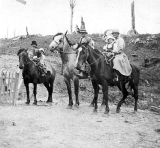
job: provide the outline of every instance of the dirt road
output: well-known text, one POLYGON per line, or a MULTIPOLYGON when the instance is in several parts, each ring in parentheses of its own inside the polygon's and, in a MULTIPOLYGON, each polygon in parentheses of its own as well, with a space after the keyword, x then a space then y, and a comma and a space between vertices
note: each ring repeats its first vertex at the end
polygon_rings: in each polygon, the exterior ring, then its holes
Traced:
POLYGON ((136 113, 133 113, 133 108, 127 108, 123 106, 120 114, 115 113, 116 106, 110 104, 110 116, 104 115, 104 108, 99 107, 98 114, 93 114, 93 108, 90 108, 88 103, 82 101, 78 109, 73 107, 73 109, 66 109, 68 100, 68 97, 64 97, 60 94, 54 93, 54 101, 52 104, 48 105, 43 101, 47 98, 39 98, 38 107, 31 104, 28 106, 24 104, 25 100, 17 101, 17 107, 0 105, 0 148, 160 148, 160 134, 154 130, 160 128, 160 115, 157 115, 149 111, 144 111, 140 110, 136 113))

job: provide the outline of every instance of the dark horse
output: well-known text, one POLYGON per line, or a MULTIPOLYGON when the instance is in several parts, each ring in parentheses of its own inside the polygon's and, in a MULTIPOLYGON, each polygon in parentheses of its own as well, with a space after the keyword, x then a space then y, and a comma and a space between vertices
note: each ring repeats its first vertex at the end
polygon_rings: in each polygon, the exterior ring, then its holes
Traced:
POLYGON ((52 52, 55 50, 59 51, 61 57, 62 63, 63 72, 64 80, 66 84, 68 92, 69 97, 69 101, 68 108, 72 108, 73 103, 72 94, 71 84, 71 80, 73 80, 74 86, 74 91, 76 98, 75 106, 78 107, 79 105, 79 101, 78 97, 79 91, 79 77, 77 75, 77 70, 75 68, 76 57, 77 55, 75 50, 71 47, 71 43, 66 36, 67 32, 65 34, 61 33, 56 33, 58 34, 54 35, 53 40, 50 44, 49 47, 52 52))
POLYGON ((27 96, 27 100, 26 104, 28 104, 30 103, 29 92, 29 83, 33 83, 34 88, 33 90, 34 98, 34 102, 33 104, 37 105, 37 101, 36 97, 37 91, 37 84, 39 84, 43 83, 46 88, 47 88, 48 94, 48 98, 47 103, 52 102, 53 85, 54 83, 56 73, 54 68, 52 67, 51 66, 52 71, 50 72, 48 71, 46 75, 42 77, 35 62, 29 59, 27 51, 27 49, 20 49, 17 54, 19 57, 19 68, 23 70, 22 73, 24 81, 24 84, 26 88, 27 96))
POLYGON ((123 97, 120 101, 117 106, 116 112, 119 113, 121 105, 125 102, 125 100, 129 94, 129 93, 126 88, 126 83, 128 83, 130 87, 131 91, 133 88, 134 92, 133 95, 135 99, 135 104, 134 111, 137 111, 138 91, 138 87, 140 75, 140 71, 139 70, 135 65, 131 65, 132 69, 131 77, 125 76, 124 76, 119 73, 119 80, 117 83, 113 82, 113 69, 111 65, 107 62, 105 57, 99 50, 95 49, 94 50, 89 46, 85 44, 79 44, 78 48, 78 52, 76 65, 77 69, 80 69, 83 63, 87 61, 89 64, 91 68, 91 77, 92 83, 94 90, 94 98, 91 104, 92 105, 94 105, 94 111, 97 112, 97 102, 99 90, 99 83, 102 87, 103 95, 103 103, 101 103, 106 105, 105 113, 107 114, 109 113, 108 98, 108 86, 118 86, 123 95, 123 97))

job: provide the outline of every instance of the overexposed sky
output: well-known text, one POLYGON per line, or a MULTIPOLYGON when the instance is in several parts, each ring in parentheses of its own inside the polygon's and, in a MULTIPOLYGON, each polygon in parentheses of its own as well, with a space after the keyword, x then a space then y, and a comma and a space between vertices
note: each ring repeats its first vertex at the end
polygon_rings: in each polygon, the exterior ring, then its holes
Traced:
MULTIPOLYGON (((7 29, 8 31, 8 37, 14 37, 14 31, 16 35, 26 35, 26 25, 28 28, 29 34, 53 35, 58 32, 65 32, 66 30, 70 30, 70 0, 26 0, 26 5, 21 4, 15 0, 0 0, 0 38, 3 38, 7 36, 7 29)), ((73 21, 73 30, 75 30, 76 23, 80 28, 81 22, 81 17, 83 17, 85 23, 86 29, 89 33, 102 33, 108 29, 119 29, 121 33, 127 33, 127 31, 131 29, 131 2, 134 0, 76 0, 76 4, 74 16, 73 21)), ((135 0, 136 30, 140 33, 160 33, 160 0, 135 0)))

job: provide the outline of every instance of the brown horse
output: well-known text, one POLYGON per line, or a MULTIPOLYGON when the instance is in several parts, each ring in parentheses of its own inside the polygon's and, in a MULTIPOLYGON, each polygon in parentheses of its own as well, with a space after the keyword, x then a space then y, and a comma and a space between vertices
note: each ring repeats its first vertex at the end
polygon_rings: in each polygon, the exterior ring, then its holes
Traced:
POLYGON ((79 100, 78 96, 79 92, 79 77, 77 75, 77 70, 75 69, 76 55, 77 57, 76 51, 73 50, 73 48, 71 48, 71 44, 66 35, 67 31, 65 34, 61 33, 56 33, 58 34, 54 35, 53 40, 50 44, 49 47, 52 52, 55 50, 59 51, 61 57, 62 63, 63 72, 64 80, 66 84, 68 92, 69 97, 69 101, 68 108, 72 108, 73 103, 72 96, 71 84, 71 80, 73 80, 74 86, 74 91, 76 99, 75 106, 78 107, 79 105, 79 100))
POLYGON ((39 84, 43 83, 46 88, 47 88, 48 94, 48 98, 47 103, 51 103, 52 101, 53 86, 55 78, 56 72, 52 65, 51 68, 51 72, 48 71, 46 75, 45 76, 41 76, 41 73, 40 75, 39 70, 35 62, 31 60, 30 59, 28 56, 27 49, 20 49, 17 54, 19 57, 19 68, 22 69, 22 73, 24 81, 24 84, 26 88, 27 97, 27 101, 26 104, 28 104, 30 103, 29 92, 29 83, 33 83, 34 88, 33 90, 34 98, 34 102, 33 104, 37 105, 37 101, 36 97, 37 91, 37 84, 39 84))
POLYGON ((111 65, 107 62, 105 57, 99 50, 95 49, 94 50, 89 46, 85 44, 79 44, 78 49, 77 47, 78 51, 76 66, 77 69, 80 69, 83 63, 88 62, 91 68, 91 77, 92 83, 94 90, 94 98, 91 104, 94 105, 94 111, 97 112, 97 102, 99 90, 99 85, 103 86, 102 87, 103 95, 103 104, 107 105, 106 106, 105 113, 107 114, 109 113, 108 98, 108 86, 118 86, 123 95, 123 97, 118 104, 116 112, 119 113, 121 105, 125 102, 125 100, 129 94, 129 93, 127 90, 125 85, 128 83, 129 83, 130 88, 134 90, 134 94, 133 95, 135 99, 135 104, 134 111, 137 111, 138 91, 138 87, 140 75, 140 71, 139 70, 135 65, 130 65, 132 66, 132 70, 131 77, 127 76, 123 76, 122 74, 118 73, 119 77, 119 81, 115 83, 113 80, 113 69, 111 65))

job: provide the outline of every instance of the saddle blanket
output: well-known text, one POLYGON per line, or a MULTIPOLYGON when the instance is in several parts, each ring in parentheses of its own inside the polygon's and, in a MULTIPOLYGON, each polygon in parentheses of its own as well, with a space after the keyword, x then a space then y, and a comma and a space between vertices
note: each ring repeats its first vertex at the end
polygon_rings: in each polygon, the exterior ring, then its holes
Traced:
POLYGON ((131 74, 132 70, 129 60, 126 54, 122 52, 121 54, 116 55, 114 59, 113 60, 113 66, 114 64, 113 68, 119 71, 122 75, 129 76, 131 74))

